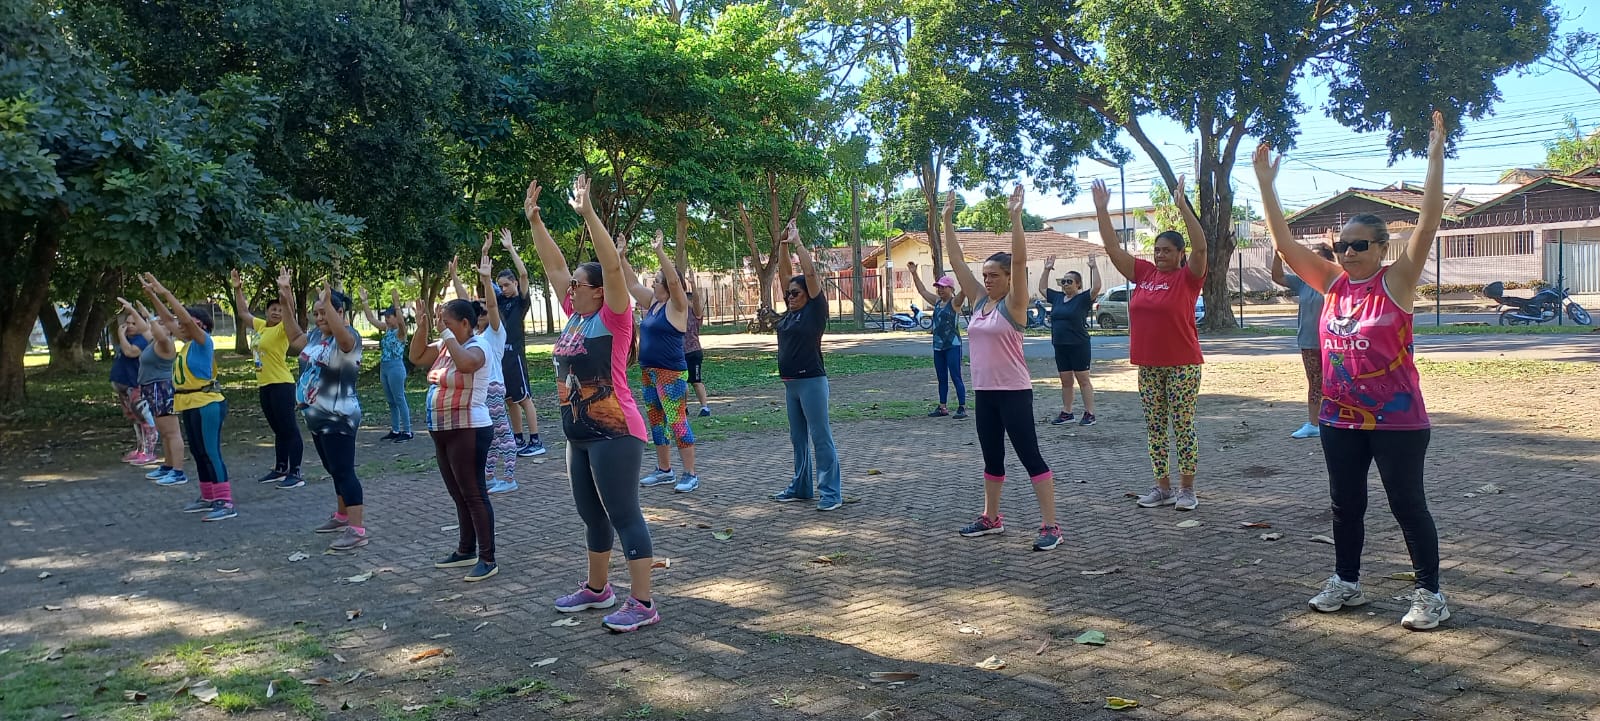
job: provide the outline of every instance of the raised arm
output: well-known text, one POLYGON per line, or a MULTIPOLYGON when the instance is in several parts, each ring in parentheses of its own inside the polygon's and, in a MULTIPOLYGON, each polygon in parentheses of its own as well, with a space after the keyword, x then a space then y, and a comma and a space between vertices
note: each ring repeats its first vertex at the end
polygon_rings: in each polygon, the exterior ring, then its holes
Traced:
POLYGON ((243 291, 242 279, 237 269, 230 271, 230 280, 234 296, 235 308, 235 313, 241 325, 245 327, 253 327, 254 317, 250 311, 248 301, 243 291))
POLYGON ((657 229, 652 245, 657 257, 669 294, 669 300, 667 312, 668 319, 679 331, 687 331, 690 309, 686 290, 670 255, 665 250, 664 237, 661 231, 657 229))
POLYGON ((495 287, 492 262, 486 251, 481 257, 477 269, 477 273, 483 289, 488 320, 488 327, 496 331, 501 330, 501 319, 498 302, 494 300, 495 287))
POLYGON ((334 289, 326 280, 323 289, 318 301, 318 305, 329 322, 334 340, 341 352, 348 353, 353 351, 359 341, 348 323, 344 322, 344 316, 334 307, 333 298, 334 289))
POLYGON ((553 285, 557 294, 565 294, 570 287, 572 273, 561 250, 549 233, 543 222, 538 200, 541 190, 537 180, 530 182, 526 193, 524 206, 525 216, 530 224, 536 251, 543 266, 545 275, 553 285))
POLYGON ((1090 286, 1089 293, 1091 299, 1098 298, 1101 292, 1103 284, 1102 280, 1095 257, 1091 255, 1088 260, 1090 275, 1090 286))
POLYGON ((526 299, 530 291, 529 273, 525 264, 514 244, 511 231, 505 227, 499 230, 502 247, 507 251, 510 256, 517 275, 519 286, 519 291, 526 299))
MULTIPOLYGON (((808 298, 817 298, 823 294, 823 283, 811 253, 799 237, 796 220, 791 220, 787 228, 784 243, 792 246, 799 261, 800 269, 806 280, 808 298)), ((788 248, 783 248, 784 257, 787 258, 788 248)))
MULTIPOLYGON (((155 293, 167 302, 171 306, 170 314, 184 330, 186 335, 191 338, 199 338, 208 335, 206 331, 202 329, 170 290, 166 289, 152 274, 145 274, 155 293)), ((164 307, 157 311, 163 313, 163 317, 168 317, 164 307)))
POLYGON ((358 295, 361 303, 364 316, 371 325, 376 329, 382 330, 383 326, 379 317, 373 310, 367 290, 363 287, 358 289, 358 295))
POLYGON ((614 313, 626 313, 630 307, 630 295, 624 279, 623 263, 612 237, 595 211, 590 198, 590 181, 586 174, 580 174, 574 184, 569 204, 583 218, 592 238, 597 261, 601 265, 604 277, 604 296, 606 306, 614 313))
MULTIPOLYGON (((125 357, 138 358, 143 351, 128 339, 127 334, 128 328, 119 322, 116 326, 116 337, 120 351, 125 357)), ((139 313, 129 301, 119 296, 117 300, 129 317, 133 319, 132 324, 135 332, 148 336, 150 331, 148 321, 139 315, 139 313)))
POLYGON ((1136 262, 1134 256, 1126 250, 1111 220, 1108 209, 1110 198, 1109 190, 1103 181, 1095 180, 1092 185, 1092 193, 1102 244, 1114 268, 1124 277, 1131 281, 1134 277, 1136 262))
POLYGON ((413 366, 424 368, 431 367, 439 355, 439 349, 429 343, 429 330, 432 326, 427 298, 418 298, 415 307, 416 327, 411 335, 408 352, 409 359, 413 366))
MULTIPOLYGON (((1302 280, 1321 292, 1326 292, 1342 271, 1336 263, 1326 260, 1293 239, 1292 232, 1284 215, 1274 185, 1281 157, 1273 158, 1268 145, 1262 142, 1253 155, 1253 164, 1262 196, 1262 206, 1275 252, 1275 262, 1279 257, 1302 280)), ((1275 272, 1274 281, 1282 283, 1275 272)))
POLYGON ((299 323, 297 300, 294 294, 292 272, 287 266, 281 269, 277 282, 280 304, 283 308, 282 316, 285 336, 288 342, 287 351, 290 355, 298 354, 304 347, 308 340, 306 333, 299 323))
POLYGON ((790 249, 787 244, 788 225, 780 232, 779 241, 776 252, 778 253, 778 280, 776 284, 780 296, 787 293, 787 286, 794 274, 790 256, 790 249))
POLYGON ((1017 183, 1007 203, 1011 224, 1011 286, 1005 300, 1012 319, 1025 319, 1029 300, 1027 285, 1027 258, 1026 237, 1023 225, 1024 191, 1022 184, 1017 183))
MULTIPOLYGON (((452 258, 447 268, 452 285, 452 287, 458 298, 468 300, 474 299, 468 288, 459 277, 456 258, 452 258)), ((493 300, 495 296, 491 295, 484 299, 485 301, 493 300)))
POLYGON ((961 291, 966 298, 975 300, 983 294, 983 286, 971 269, 966 260, 954 227, 955 191, 950 189, 947 193, 941 213, 941 226, 946 255, 961 291))
POLYGON ((630 295, 635 302, 648 309, 653 302, 654 296, 652 291, 641 283, 635 271, 626 258, 627 239, 620 236, 617 240, 617 248, 623 271, 623 276, 630 295))
POLYGON ((1204 230, 1187 196, 1185 176, 1180 175, 1173 195, 1175 204, 1184 223, 1189 246, 1188 269, 1195 277, 1203 279, 1207 273, 1208 245, 1204 230))
POLYGON ((1281 256, 1275 252, 1273 255, 1270 270, 1271 279, 1277 284, 1281 286, 1288 287, 1288 282, 1284 270, 1283 261, 1281 256))
POLYGON ((391 288, 390 307, 393 311, 399 325, 397 332, 397 337, 405 337, 407 333, 407 324, 403 314, 398 288, 391 288))
MULTIPOLYGON (((1444 159, 1446 131, 1442 114, 1435 110, 1432 115, 1432 128, 1430 132, 1428 165, 1423 198, 1418 219, 1404 250, 1388 271, 1385 285, 1391 297, 1405 310, 1412 310, 1417 284, 1424 268, 1445 207, 1443 192, 1444 159)), ((1460 197, 1459 191, 1451 203, 1460 197)))
POLYGON ((918 265, 912 261, 907 261, 906 266, 909 273, 918 292, 927 304, 931 306, 937 304, 938 299, 936 294, 928 290, 920 276, 918 265))
POLYGON ((1037 285, 1037 292, 1040 297, 1048 299, 1048 281, 1051 274, 1053 272, 1056 259, 1056 255, 1048 255, 1045 260, 1042 272, 1037 285))

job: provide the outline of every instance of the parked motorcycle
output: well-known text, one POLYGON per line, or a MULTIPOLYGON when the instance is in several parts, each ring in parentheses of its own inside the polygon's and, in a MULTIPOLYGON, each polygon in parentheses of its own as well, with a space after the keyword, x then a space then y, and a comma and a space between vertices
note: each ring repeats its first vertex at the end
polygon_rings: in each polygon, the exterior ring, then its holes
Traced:
POLYGON ((1050 328, 1050 320, 1049 311, 1044 301, 1037 299, 1033 299, 1029 307, 1027 313, 1027 320, 1026 327, 1030 329, 1037 328, 1050 328))
POLYGON ((1567 291, 1550 286, 1543 286, 1530 298, 1504 295, 1504 282, 1495 282, 1485 286, 1482 292, 1485 297, 1495 301, 1499 306, 1499 325, 1521 325, 1540 324, 1556 320, 1564 309, 1569 319, 1579 325, 1591 325, 1592 318, 1588 311, 1572 301, 1567 291))
POLYGON ((910 313, 901 312, 893 314, 891 318, 891 330, 913 330, 918 329, 931 330, 933 326, 933 318, 931 313, 924 313, 917 304, 912 304, 910 313))

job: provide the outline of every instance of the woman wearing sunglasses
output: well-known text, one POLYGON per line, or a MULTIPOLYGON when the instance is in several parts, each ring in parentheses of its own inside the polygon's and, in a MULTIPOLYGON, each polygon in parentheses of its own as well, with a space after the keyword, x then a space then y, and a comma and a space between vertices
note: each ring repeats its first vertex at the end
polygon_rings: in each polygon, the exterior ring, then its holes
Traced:
POLYGON ((969 267, 953 225, 955 191, 948 192, 942 215, 946 251, 964 295, 976 299, 968 328, 975 408, 975 426, 983 459, 984 509, 979 518, 957 531, 965 538, 1002 534, 1005 530, 1000 504, 1005 478, 1005 438, 1009 436, 1013 449, 1030 478, 1039 506, 1042 524, 1032 549, 1039 552, 1054 549, 1063 541, 1056 517, 1053 473, 1040 452, 1034 422, 1032 379, 1023 353, 1022 334, 1029 299, 1025 271, 1027 259, 1022 219, 1024 191, 1019 183, 1007 202, 1012 228, 1010 253, 996 253, 984 261, 981 281, 969 267))
POLYGON ((1095 298, 1101 290, 1101 278, 1094 257, 1088 259, 1091 282, 1090 288, 1084 288, 1082 275, 1076 271, 1069 271, 1059 280, 1060 290, 1050 290, 1047 284, 1057 258, 1052 255, 1047 257, 1038 285, 1038 291, 1050 304, 1051 337, 1057 369, 1061 382, 1062 411, 1051 421, 1051 425, 1063 425, 1074 421, 1073 406, 1074 385, 1082 388, 1085 411, 1078 425, 1089 426, 1096 422, 1094 411, 1094 391, 1090 377, 1091 351, 1086 319, 1095 298))
POLYGON ((1337 264, 1318 257, 1312 250, 1295 242, 1273 187, 1279 163, 1265 143, 1258 147, 1253 160, 1275 249, 1303 281, 1325 291, 1320 326, 1323 398, 1320 415, 1320 438, 1328 470, 1336 554, 1335 573, 1309 602, 1316 611, 1330 612, 1367 603, 1359 582, 1369 467, 1376 463, 1392 512, 1401 527, 1415 572, 1415 587, 1401 625, 1412 630, 1432 629, 1451 616, 1444 597, 1439 591, 1439 555, 1437 531, 1427 504, 1422 476, 1431 430, 1412 353, 1414 293, 1445 206, 1442 189, 1445 129, 1441 113, 1433 112, 1429 145, 1428 168, 1418 221, 1397 260, 1384 266, 1390 240, 1386 223, 1375 215, 1356 215, 1345 224, 1334 246, 1337 264))
POLYGON ((645 447, 645 423, 628 385, 627 370, 637 359, 636 330, 621 255, 590 201, 588 177, 581 174, 574 184, 569 203, 582 219, 593 241, 597 261, 586 262, 569 272, 565 257, 543 224, 538 203, 539 183, 530 183, 525 199, 524 213, 532 228, 536 249, 552 284, 569 288, 561 304, 569 320, 553 348, 559 405, 567 447, 569 477, 577 511, 586 526, 587 576, 576 592, 556 599, 556 610, 565 613, 612 608, 618 601, 607 579, 614 537, 620 537, 630 579, 629 597, 618 610, 603 617, 602 624, 613 631, 628 632, 662 620, 651 594, 652 541, 638 498, 638 474, 645 447))
MULTIPOLYGON (((1155 236, 1152 262, 1136 258, 1115 241, 1104 246, 1114 267, 1136 284, 1128 303, 1130 360, 1138 369, 1138 386, 1147 428, 1148 449, 1156 485, 1136 501, 1139 507, 1152 508, 1169 505, 1180 511, 1194 510, 1199 505, 1194 485, 1199 449, 1194 417, 1201 382, 1203 358, 1192 314, 1206 274, 1207 249, 1204 231, 1184 191, 1184 178, 1180 176, 1173 194, 1192 247, 1185 256, 1186 236, 1170 229, 1155 236), (1168 443, 1169 425, 1177 452, 1181 486, 1175 493, 1172 488, 1169 462, 1172 448, 1168 443)), ((1096 180, 1092 189, 1102 238, 1118 238, 1108 211, 1110 195, 1104 183, 1096 180)))
POLYGON ((776 323, 779 374, 785 389, 787 414, 794 457, 794 476, 788 488, 772 497, 779 502, 804 501, 813 499, 813 452, 815 456, 815 485, 818 511, 833 511, 843 506, 840 467, 828 417, 829 385, 822 358, 821 341, 827 322, 827 305, 820 275, 808 250, 800 241, 796 222, 791 220, 784 232, 779 253, 779 277, 788 278, 785 295, 787 310, 776 323), (791 277, 790 250, 797 255, 802 273, 791 277))

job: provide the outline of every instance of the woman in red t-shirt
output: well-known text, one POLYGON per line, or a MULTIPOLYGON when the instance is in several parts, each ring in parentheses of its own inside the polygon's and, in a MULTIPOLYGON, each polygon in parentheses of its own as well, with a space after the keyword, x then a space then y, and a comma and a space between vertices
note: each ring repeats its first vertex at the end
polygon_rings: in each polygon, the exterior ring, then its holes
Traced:
MULTIPOLYGON (((1198 458, 1198 441, 1194 425, 1194 413, 1201 380, 1202 356, 1192 313, 1206 273, 1207 251, 1203 229, 1184 193, 1184 179, 1180 176, 1173 195, 1190 239, 1198 239, 1186 259, 1184 235, 1170 229, 1156 236, 1152 262, 1136 258, 1115 242, 1104 244, 1109 258, 1122 275, 1132 279, 1136 285, 1129 299, 1130 360, 1138 369, 1138 384, 1147 427, 1148 446, 1156 485, 1136 502, 1147 509, 1172 504, 1178 510, 1193 510, 1197 505, 1194 482, 1198 458), (1179 491, 1172 489, 1169 467, 1168 425, 1175 439, 1181 483, 1179 491)), ((1102 238, 1118 238, 1108 212, 1110 194, 1103 181, 1094 182, 1093 195, 1102 238)))

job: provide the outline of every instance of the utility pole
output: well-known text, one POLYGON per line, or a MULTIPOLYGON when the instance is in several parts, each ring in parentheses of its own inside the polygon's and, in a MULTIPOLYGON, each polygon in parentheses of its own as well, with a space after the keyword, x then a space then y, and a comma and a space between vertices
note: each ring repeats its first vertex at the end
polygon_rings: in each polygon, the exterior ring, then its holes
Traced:
POLYGON ((864 329, 863 286, 862 250, 860 233, 859 192, 856 181, 851 179, 851 241, 853 257, 852 270, 853 281, 852 294, 854 301, 854 318, 858 329, 864 329))
MULTIPOLYGON (((884 252, 884 281, 886 302, 885 315, 891 315, 895 312, 894 299, 894 279, 891 252, 894 238, 888 238, 885 243, 884 252)), ((885 192, 885 200, 883 208, 884 222, 886 233, 889 228, 890 215, 889 204, 892 197, 892 190, 893 180, 886 181, 885 192)))

